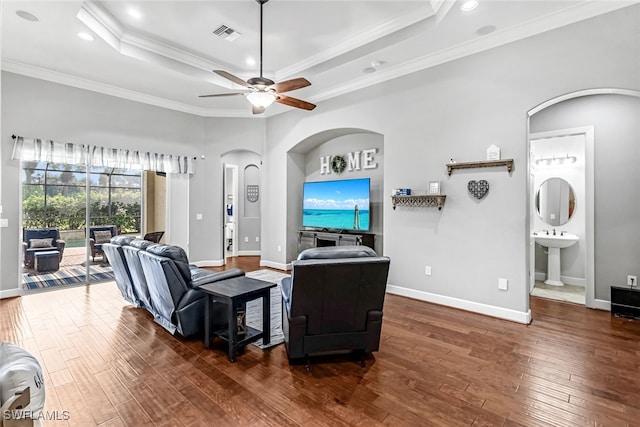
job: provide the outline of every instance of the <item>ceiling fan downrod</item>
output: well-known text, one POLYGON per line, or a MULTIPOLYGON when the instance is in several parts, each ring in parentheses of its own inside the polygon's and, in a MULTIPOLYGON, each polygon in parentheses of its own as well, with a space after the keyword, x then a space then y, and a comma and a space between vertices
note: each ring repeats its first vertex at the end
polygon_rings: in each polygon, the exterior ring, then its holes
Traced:
POLYGON ((263 5, 270 0, 256 0, 256 2, 260 4, 260 77, 250 79, 246 82, 253 86, 261 86, 265 87, 270 86, 275 84, 273 80, 263 77, 263 5))

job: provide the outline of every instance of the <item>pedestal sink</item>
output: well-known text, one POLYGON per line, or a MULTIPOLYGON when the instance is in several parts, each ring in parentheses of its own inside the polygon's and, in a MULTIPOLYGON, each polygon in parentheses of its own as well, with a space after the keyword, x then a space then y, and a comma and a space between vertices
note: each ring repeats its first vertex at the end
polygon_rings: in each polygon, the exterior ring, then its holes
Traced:
POLYGON ((564 285, 560 278, 560 249, 566 248, 571 246, 578 242, 579 238, 576 235, 568 233, 553 235, 551 234, 547 235, 546 232, 535 233, 535 242, 548 248, 548 266, 547 279, 544 283, 549 285, 562 286, 564 285))

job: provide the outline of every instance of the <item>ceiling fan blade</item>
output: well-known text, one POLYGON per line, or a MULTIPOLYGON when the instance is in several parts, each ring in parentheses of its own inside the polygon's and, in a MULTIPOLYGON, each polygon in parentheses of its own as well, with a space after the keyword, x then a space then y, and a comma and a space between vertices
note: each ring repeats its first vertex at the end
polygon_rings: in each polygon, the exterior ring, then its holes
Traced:
POLYGON ((252 113, 255 114, 261 114, 265 112, 265 107, 259 107, 252 105, 252 113))
POLYGON ((294 107, 303 109, 308 110, 313 110, 317 105, 299 99, 282 95, 278 95, 276 102, 294 107))
POLYGON ((223 70, 213 70, 213 72, 241 86, 252 89, 254 88, 245 81, 223 70))
POLYGON ((276 93, 282 93, 306 87, 312 85, 309 81, 304 78, 296 78, 274 84, 271 88, 275 89, 276 93))
POLYGON ((232 96, 243 95, 246 93, 225 93, 221 94, 216 94, 202 95, 198 96, 201 98, 212 97, 219 97, 232 96))

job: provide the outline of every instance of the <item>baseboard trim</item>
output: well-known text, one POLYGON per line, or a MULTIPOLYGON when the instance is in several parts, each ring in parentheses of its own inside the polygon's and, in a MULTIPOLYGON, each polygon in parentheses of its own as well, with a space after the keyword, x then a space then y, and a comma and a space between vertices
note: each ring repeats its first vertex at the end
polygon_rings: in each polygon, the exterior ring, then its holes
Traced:
POLYGON ((519 323, 527 324, 531 323, 531 311, 522 312, 489 305, 436 294, 426 292, 388 284, 387 289, 387 293, 398 295, 451 307, 494 317, 519 323))
MULTIPOLYGON (((564 284, 577 286, 586 287, 586 278, 580 278, 568 276, 561 276, 561 280, 564 284)), ((546 280, 546 274, 542 272, 535 272, 535 280, 543 282, 546 280)))
POLYGON ((245 251, 238 251, 237 256, 261 256, 261 251, 259 250, 249 250, 245 251))
POLYGON ((611 311, 611 302, 606 300, 596 299, 594 299, 594 303, 592 308, 607 311, 611 311))
POLYGON ((11 298, 21 296, 22 294, 21 290, 18 288, 13 288, 15 289, 1 290, 0 291, 0 299, 11 298))
POLYGON ((260 266, 268 267, 285 271, 290 271, 291 269, 291 263, 286 264, 278 263, 266 260, 260 260, 260 266))
POLYGON ((204 261, 199 261, 193 262, 191 263, 199 267, 218 267, 223 266, 225 265, 224 260, 202 260, 204 261))

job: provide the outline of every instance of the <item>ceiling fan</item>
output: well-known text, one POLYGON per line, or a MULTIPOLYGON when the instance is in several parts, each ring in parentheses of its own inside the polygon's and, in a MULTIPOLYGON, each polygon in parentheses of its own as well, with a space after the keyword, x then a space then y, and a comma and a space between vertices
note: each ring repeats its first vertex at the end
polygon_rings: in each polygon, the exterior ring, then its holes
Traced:
POLYGON ((275 102, 302 109, 309 110, 313 110, 317 105, 299 99, 283 95, 283 93, 302 88, 312 84, 304 78, 296 78, 277 83, 263 76, 263 5, 270 0, 256 0, 260 5, 260 76, 251 78, 245 81, 223 70, 213 70, 214 73, 250 90, 249 92, 243 92, 220 94, 202 95, 198 97, 215 97, 245 95, 252 105, 252 110, 253 114, 262 114, 268 106, 275 102))

